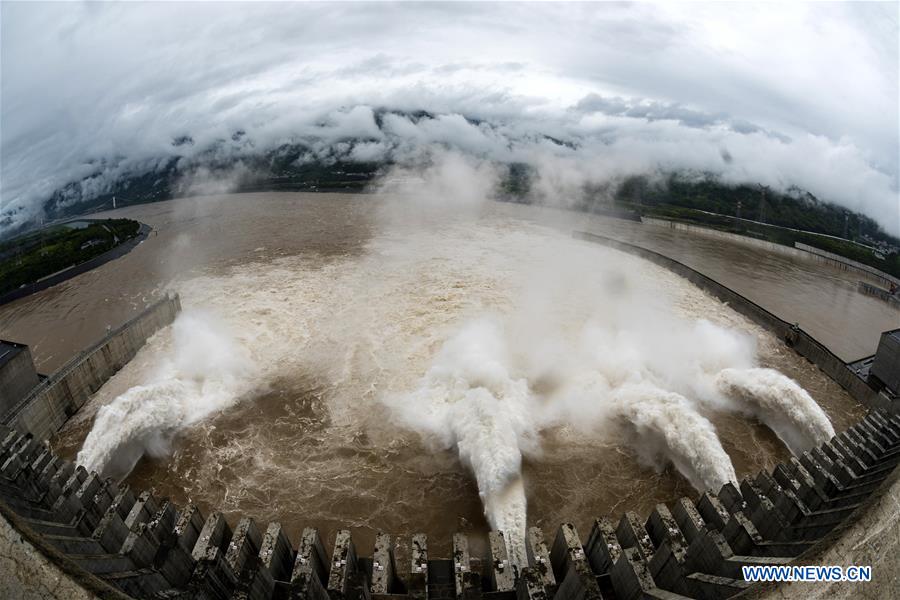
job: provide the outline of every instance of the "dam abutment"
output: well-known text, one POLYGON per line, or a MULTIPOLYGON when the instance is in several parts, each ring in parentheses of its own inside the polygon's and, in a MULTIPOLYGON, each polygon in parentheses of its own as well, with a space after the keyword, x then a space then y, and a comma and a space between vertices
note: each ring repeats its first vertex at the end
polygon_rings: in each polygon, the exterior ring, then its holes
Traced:
POLYGON ((791 246, 739 234, 683 222, 650 217, 641 217, 641 223, 696 235, 721 239, 747 246, 751 246, 792 258, 820 263, 837 270, 855 273, 888 290, 893 285, 900 285, 900 279, 873 267, 828 251, 798 242, 791 246))
POLYGON ((144 345, 148 338, 164 327, 172 323, 182 308, 178 294, 160 299, 120 326, 110 331, 99 341, 74 357, 48 377, 39 383, 22 399, 2 416, 3 423, 41 440, 49 439, 106 381, 127 364, 144 345))

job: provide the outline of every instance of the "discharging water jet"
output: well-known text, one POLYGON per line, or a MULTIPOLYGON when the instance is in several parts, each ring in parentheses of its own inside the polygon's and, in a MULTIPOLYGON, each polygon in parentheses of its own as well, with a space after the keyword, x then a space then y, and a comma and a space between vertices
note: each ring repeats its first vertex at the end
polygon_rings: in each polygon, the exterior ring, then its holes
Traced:
POLYGON ((511 561, 521 565, 525 557, 526 501, 521 474, 522 449, 535 447, 535 432, 528 417, 532 401, 526 380, 512 378, 508 369, 510 357, 500 325, 484 318, 470 323, 444 344, 416 390, 406 395, 386 399, 400 420, 423 433, 432 445, 457 449, 462 462, 471 468, 475 476, 487 517, 493 529, 503 531, 509 541, 511 561))
POLYGON ((740 369, 729 368, 721 371, 716 379, 716 384, 721 391, 738 404, 738 409, 753 415, 768 426, 796 456, 831 439, 835 434, 832 424, 820 406, 799 384, 775 370, 762 368, 740 369))
POLYGON ((78 455, 78 462, 88 469, 107 475, 126 476, 144 454, 160 457, 168 454, 173 437, 181 430, 227 408, 246 394, 258 383, 255 379, 258 370, 249 353, 230 332, 222 321, 203 311, 186 310, 177 317, 172 326, 172 346, 146 384, 134 386, 98 410, 93 426, 78 455))
POLYGON ((737 478, 730 458, 723 448, 713 425, 704 417, 698 413, 690 401, 677 393, 665 391, 647 383, 625 385, 615 392, 615 398, 618 415, 634 429, 637 434, 630 446, 646 461, 657 464, 659 455, 671 461, 678 470, 699 491, 710 489, 717 490, 726 482, 737 482, 737 478))

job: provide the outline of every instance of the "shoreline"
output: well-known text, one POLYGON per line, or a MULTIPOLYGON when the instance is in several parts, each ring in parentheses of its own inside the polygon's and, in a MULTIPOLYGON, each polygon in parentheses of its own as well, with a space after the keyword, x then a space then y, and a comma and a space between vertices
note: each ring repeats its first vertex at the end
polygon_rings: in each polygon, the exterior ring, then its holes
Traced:
POLYGON ((6 304, 52 287, 122 256, 128 253, 147 238, 153 229, 148 225, 139 221, 140 227, 138 234, 128 240, 95 257, 52 274, 0 296, 0 305, 6 304))

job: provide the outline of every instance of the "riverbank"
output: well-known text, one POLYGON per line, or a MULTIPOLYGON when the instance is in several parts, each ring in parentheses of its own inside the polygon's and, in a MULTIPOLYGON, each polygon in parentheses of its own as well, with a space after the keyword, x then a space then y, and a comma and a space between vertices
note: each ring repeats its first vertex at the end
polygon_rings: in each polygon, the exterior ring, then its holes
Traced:
MULTIPOLYGON (((89 259, 41 277, 32 282, 23 284, 19 287, 0 296, 0 305, 5 304, 49 288, 104 264, 110 261, 125 255, 148 237, 152 229, 149 225, 142 223, 137 223, 139 227, 138 232, 132 237, 116 245, 110 249, 89 259)), ((81 220, 87 222, 94 223, 94 220, 81 220)), ((103 221, 95 221, 99 224, 103 221)))

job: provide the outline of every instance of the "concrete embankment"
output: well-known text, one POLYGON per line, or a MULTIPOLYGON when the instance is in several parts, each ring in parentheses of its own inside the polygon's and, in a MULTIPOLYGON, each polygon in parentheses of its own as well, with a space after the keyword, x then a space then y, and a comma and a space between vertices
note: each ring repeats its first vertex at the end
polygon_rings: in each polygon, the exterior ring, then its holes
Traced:
POLYGON ((804 244, 798 242, 792 247, 751 237, 686 223, 649 217, 641 217, 642 223, 730 241, 759 248, 793 258, 821 263, 837 269, 855 273, 882 287, 889 288, 891 284, 900 285, 900 279, 875 268, 833 253, 804 244))
POLYGON ((789 582, 771 583, 758 585, 741 596, 742 600, 790 600, 801 597, 805 600, 882 599, 895 598, 900 586, 900 554, 897 550, 900 539, 900 470, 895 468, 893 472, 847 520, 837 527, 796 564, 813 565, 837 565, 842 566, 859 565, 872 567, 873 579, 869 582, 831 582, 825 583, 789 582))
POLYGON ((857 272, 867 276, 872 279, 878 284, 888 288, 892 285, 900 285, 900 279, 870 266, 836 254, 795 241, 795 248, 801 251, 815 256, 819 261, 838 269, 857 272))
POLYGON ((39 384, 20 402, 3 417, 3 422, 40 440, 48 439, 113 375, 130 361, 150 336, 173 321, 180 310, 180 298, 176 296, 164 298, 150 306, 138 315, 109 333, 101 340, 75 357, 39 384))
POLYGON ((876 286, 861 281, 857 283, 860 293, 878 298, 883 301, 896 308, 900 309, 900 298, 896 294, 892 294, 888 291, 876 286))

